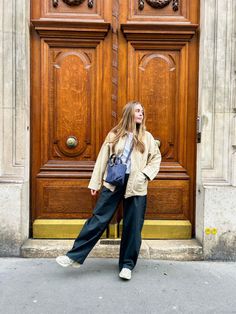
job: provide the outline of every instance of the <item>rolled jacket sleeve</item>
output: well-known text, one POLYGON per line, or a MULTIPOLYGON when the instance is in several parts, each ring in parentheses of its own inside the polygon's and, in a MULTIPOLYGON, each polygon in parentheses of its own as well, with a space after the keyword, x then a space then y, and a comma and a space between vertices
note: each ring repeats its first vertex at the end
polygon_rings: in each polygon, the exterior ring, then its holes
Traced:
POLYGON ((103 175, 104 175, 108 160, 110 151, 110 146, 108 141, 109 139, 109 133, 102 145, 96 160, 92 175, 88 186, 89 189, 96 190, 96 191, 100 189, 102 185, 103 179, 103 175))
POLYGON ((158 141, 156 141, 151 135, 150 146, 148 156, 147 164, 143 170, 142 171, 149 179, 150 181, 154 179, 158 173, 160 168, 161 158, 161 154, 158 145, 158 141))

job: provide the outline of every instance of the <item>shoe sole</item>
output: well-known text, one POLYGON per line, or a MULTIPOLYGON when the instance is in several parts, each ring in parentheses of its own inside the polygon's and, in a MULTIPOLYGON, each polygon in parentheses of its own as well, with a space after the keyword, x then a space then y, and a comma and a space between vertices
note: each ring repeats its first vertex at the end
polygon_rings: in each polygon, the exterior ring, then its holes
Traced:
POLYGON ((60 265, 60 266, 65 268, 71 266, 69 267, 78 268, 81 266, 79 263, 65 264, 62 263, 56 259, 57 264, 60 265))
POLYGON ((120 278, 126 280, 130 280, 132 278, 128 278, 119 276, 120 278))
POLYGON ((66 267, 70 266, 72 265, 65 264, 59 263, 61 262, 56 261, 59 266, 60 264, 60 266, 65 268, 66 267))
POLYGON ((65 264, 61 262, 59 262, 61 261, 56 258, 56 261, 59 266, 60 264, 60 266, 65 268, 70 266, 73 264, 65 264))
POLYGON ((122 279, 129 280, 132 278, 130 277, 124 277, 120 275, 118 276, 122 279))

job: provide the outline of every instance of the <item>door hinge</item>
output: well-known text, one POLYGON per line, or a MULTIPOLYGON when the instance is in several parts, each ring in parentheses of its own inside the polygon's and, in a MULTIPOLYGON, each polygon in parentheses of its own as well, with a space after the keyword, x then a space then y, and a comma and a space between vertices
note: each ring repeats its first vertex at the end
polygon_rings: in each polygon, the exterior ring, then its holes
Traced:
POLYGON ((201 138, 202 124, 201 116, 197 116, 197 125, 196 123, 197 131, 196 129, 197 135, 197 143, 201 143, 201 138))

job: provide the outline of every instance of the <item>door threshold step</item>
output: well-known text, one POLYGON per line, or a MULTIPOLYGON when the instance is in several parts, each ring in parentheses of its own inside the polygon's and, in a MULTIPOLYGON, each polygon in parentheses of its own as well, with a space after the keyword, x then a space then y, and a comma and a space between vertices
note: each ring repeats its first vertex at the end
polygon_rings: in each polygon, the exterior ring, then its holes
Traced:
MULTIPOLYGON (((139 258, 151 259, 189 261, 198 260, 203 260, 203 249, 201 244, 196 239, 164 240, 149 240, 145 239, 142 242, 139 258)), ((64 255, 67 251, 71 249, 75 240, 40 239, 29 239, 21 246, 21 256, 28 258, 51 258, 56 257, 59 255, 64 255)), ((112 258, 119 258, 120 239, 100 239, 87 257, 112 258)))

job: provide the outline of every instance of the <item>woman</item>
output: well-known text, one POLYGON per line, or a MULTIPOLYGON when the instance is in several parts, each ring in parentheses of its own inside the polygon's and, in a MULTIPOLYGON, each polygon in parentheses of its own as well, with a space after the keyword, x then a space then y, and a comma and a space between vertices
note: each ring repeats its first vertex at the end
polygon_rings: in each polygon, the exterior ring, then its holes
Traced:
POLYGON ((148 181, 153 180, 156 176, 159 170, 161 159, 161 155, 157 144, 150 132, 146 131, 145 122, 145 114, 143 106, 138 101, 133 101, 126 104, 124 108, 121 120, 108 134, 99 152, 88 187, 91 191, 92 196, 95 196, 102 186, 102 188, 92 216, 86 221, 71 250, 67 252, 65 256, 59 256, 56 260, 58 264, 64 267, 70 266, 79 267, 84 261, 105 230, 112 218, 120 201, 123 200, 123 228, 120 247, 119 264, 120 278, 127 279, 131 279, 131 271, 135 267, 140 249, 141 243, 141 233, 143 225, 146 208, 147 189, 148 181), (112 185, 105 181, 107 174, 107 162, 112 153, 120 154, 124 163, 128 157, 127 164, 127 170, 125 176, 125 184, 120 187, 112 185))

